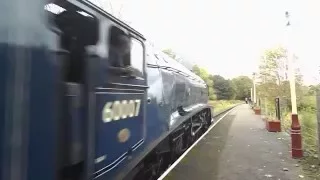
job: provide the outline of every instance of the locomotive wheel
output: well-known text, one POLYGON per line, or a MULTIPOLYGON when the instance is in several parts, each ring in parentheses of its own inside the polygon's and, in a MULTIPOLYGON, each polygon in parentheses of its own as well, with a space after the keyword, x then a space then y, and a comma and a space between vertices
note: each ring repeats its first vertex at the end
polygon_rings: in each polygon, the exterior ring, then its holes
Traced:
POLYGON ((211 121, 210 117, 212 116, 208 115, 210 112, 211 111, 206 111, 204 114, 204 124, 203 129, 205 133, 209 128, 211 125, 211 121))
POLYGON ((189 148, 192 144, 194 142, 191 134, 191 127, 190 127, 187 132, 190 132, 190 133, 185 133, 184 139, 185 145, 185 149, 189 148))
POLYGON ((184 142, 182 137, 180 137, 175 141, 174 146, 175 157, 176 156, 180 156, 183 152, 183 148, 184 150, 183 145, 184 147, 184 142))
POLYGON ((135 180, 156 180, 163 172, 166 168, 165 157, 162 155, 154 155, 157 156, 153 159, 149 159, 149 161, 145 161, 144 167, 143 167, 139 173, 134 179, 135 180))

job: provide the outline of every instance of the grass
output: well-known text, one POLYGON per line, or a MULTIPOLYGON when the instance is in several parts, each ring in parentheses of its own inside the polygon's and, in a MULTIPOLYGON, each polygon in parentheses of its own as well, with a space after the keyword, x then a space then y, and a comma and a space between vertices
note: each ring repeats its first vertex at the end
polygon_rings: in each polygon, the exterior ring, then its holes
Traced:
POLYGON ((243 101, 235 100, 217 100, 213 101, 210 101, 209 104, 213 106, 213 111, 215 114, 222 111, 227 109, 237 104, 242 102, 243 101))
MULTIPOLYGON (((312 108, 304 108, 298 112, 300 122, 301 126, 301 130, 303 145, 304 157, 300 162, 302 166, 303 171, 306 176, 312 179, 320 179, 320 171, 319 173, 320 167, 320 162, 318 158, 318 145, 317 126, 317 122, 316 111, 312 108)), ((287 127, 288 130, 291 127, 287 127)))
POLYGON ((316 157, 308 155, 307 156, 305 155, 300 161, 299 163, 301 164, 302 170, 305 176, 309 178, 309 179, 313 179, 318 180, 320 179, 320 173, 319 159, 316 157))

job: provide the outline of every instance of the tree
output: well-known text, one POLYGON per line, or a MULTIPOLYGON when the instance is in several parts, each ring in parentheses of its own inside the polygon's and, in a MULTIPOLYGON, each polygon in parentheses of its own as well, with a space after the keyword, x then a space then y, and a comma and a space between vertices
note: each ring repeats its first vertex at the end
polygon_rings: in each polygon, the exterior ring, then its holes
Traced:
POLYGON ((200 67, 199 67, 196 65, 194 65, 192 69, 193 73, 194 73, 199 76, 200 74, 200 67))
POLYGON ((249 77, 245 76, 240 76, 235 78, 234 78, 231 80, 233 85, 234 86, 236 91, 235 94, 235 99, 242 100, 251 96, 251 89, 253 86, 253 82, 249 77))
POLYGON ((259 77, 262 82, 265 83, 271 82, 279 84, 285 77, 284 73, 282 73, 286 71, 286 50, 280 47, 280 48, 269 49, 265 51, 265 55, 261 59, 259 69, 259 77))
POLYGON ((200 66, 195 65, 194 67, 193 65, 193 72, 197 75, 204 80, 208 87, 209 93, 209 98, 210 100, 214 100, 216 99, 216 95, 215 95, 213 87, 213 83, 212 78, 209 77, 211 76, 205 69, 198 67, 200 66))
MULTIPOLYGON (((287 57, 286 50, 281 47, 273 48, 266 50, 264 55, 261 59, 259 68, 258 79, 259 81, 257 87, 257 96, 265 99, 269 110, 274 111, 274 100, 276 97, 280 97, 282 102, 286 102, 288 108, 291 106, 290 95, 290 84, 287 77, 287 57)), ((295 69, 296 83, 296 88, 297 100, 298 108, 305 91, 305 89, 302 84, 302 76, 299 71, 299 69, 295 69)), ((298 58, 295 55, 294 58, 298 58)))
POLYGON ((233 99, 235 95, 235 91, 234 86, 233 87, 231 81, 225 79, 221 76, 219 75, 215 75, 213 76, 212 77, 213 83, 213 87, 218 100, 224 100, 233 99))
POLYGON ((320 91, 320 85, 311 85, 308 87, 304 87, 305 89, 305 94, 309 96, 315 96, 317 91, 320 91))
POLYGON ((177 56, 177 54, 171 49, 164 49, 162 52, 166 54, 170 57, 176 60, 177 56))

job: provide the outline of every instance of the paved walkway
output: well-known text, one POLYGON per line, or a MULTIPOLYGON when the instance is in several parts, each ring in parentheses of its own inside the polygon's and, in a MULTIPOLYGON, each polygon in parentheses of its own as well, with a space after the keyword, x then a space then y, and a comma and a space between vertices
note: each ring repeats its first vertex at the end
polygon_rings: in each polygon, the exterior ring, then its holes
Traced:
POLYGON ((254 115, 253 111, 245 104, 236 108, 221 120, 187 155, 168 175, 165 179, 168 180, 260 180, 264 179, 287 180, 303 179, 300 175, 301 171, 297 164, 297 160, 293 160, 290 155, 290 150, 288 144, 288 137, 285 137, 284 133, 271 133, 266 131, 265 125, 260 116, 254 115))

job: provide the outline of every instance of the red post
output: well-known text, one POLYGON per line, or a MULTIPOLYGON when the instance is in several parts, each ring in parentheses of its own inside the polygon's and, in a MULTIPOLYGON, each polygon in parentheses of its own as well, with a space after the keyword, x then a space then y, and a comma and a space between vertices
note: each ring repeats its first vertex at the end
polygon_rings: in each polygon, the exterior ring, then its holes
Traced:
POLYGON ((290 116, 292 116, 291 133, 291 140, 292 146, 291 144, 292 152, 292 158, 299 158, 303 157, 302 142, 301 131, 301 127, 299 123, 298 115, 297 114, 293 114, 290 116))

